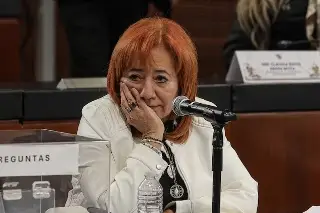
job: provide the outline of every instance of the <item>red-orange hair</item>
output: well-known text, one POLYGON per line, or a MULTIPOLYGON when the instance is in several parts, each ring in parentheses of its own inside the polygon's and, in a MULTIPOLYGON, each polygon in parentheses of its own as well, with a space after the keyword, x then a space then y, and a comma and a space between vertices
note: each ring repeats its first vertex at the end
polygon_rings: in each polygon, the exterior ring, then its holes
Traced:
MULTIPOLYGON (((119 93, 119 83, 123 73, 125 70, 129 70, 137 58, 146 64, 149 59, 149 56, 152 49, 162 44, 172 55, 178 79, 180 95, 183 95, 187 97, 191 100, 195 99, 197 91, 197 80, 198 66, 196 49, 194 44, 183 28, 178 24, 171 20, 164 18, 154 17, 152 18, 146 18, 139 21, 129 27, 120 38, 112 54, 109 66, 107 80, 107 88, 108 92, 116 103, 120 104, 119 93)), ((176 143, 181 143, 185 142, 189 135, 189 130, 191 123, 191 116, 185 116, 176 129, 172 132, 167 134, 166 138, 176 143)))

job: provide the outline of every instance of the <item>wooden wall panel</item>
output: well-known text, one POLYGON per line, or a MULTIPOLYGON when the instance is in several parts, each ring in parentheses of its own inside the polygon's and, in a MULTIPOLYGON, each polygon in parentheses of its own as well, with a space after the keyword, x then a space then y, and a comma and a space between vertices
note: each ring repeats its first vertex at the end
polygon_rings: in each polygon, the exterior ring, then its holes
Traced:
POLYGON ((0 121, 0 130, 17 130, 21 129, 21 125, 18 120, 9 120, 7 121, 0 121))
POLYGON ((20 72, 20 57, 19 53, 20 37, 20 25, 17 19, 13 18, 3 19, 5 18, 0 18, 0 82, 6 82, 10 81, 19 82, 21 77, 20 72))
MULTIPOLYGON (((199 54, 200 78, 204 83, 217 82, 223 82, 226 72, 222 58, 222 46, 229 32, 234 15, 234 8, 236 0, 180 0, 173 11, 173 19, 182 25, 190 34, 195 41, 199 54)), ((0 58, 1 72, 10 75, 2 75, 0 81, 19 81, 21 77, 25 81, 35 81, 35 75, 37 17, 39 5, 39 0, 23 1, 21 19, 19 20, 0 20, 0 47, 2 56, 0 58), (21 61, 19 60, 20 56, 19 47, 20 43, 24 45, 21 51, 21 61), (22 69, 20 74, 20 63, 22 69)), ((69 76, 69 53, 64 29, 57 13, 56 20, 56 74, 58 79, 69 76)))
POLYGON ((222 52, 223 45, 227 36, 228 35, 234 18, 236 1, 234 0, 181 0, 173 10, 173 19, 183 26, 190 34, 197 47, 199 58, 199 77, 200 83, 206 84, 213 83, 219 83, 223 82, 227 71, 225 68, 222 52))
POLYGON ((228 127, 227 136, 243 162, 253 176, 259 183, 259 213, 300 213, 306 211, 311 205, 320 205, 320 184, 319 180, 320 174, 320 156, 319 152, 320 148, 320 132, 318 127, 320 126, 320 112, 298 112, 286 113, 239 114, 239 120, 231 123, 228 127))
POLYGON ((21 44, 21 65, 22 67, 21 72, 22 78, 24 82, 33 82, 37 79, 35 78, 36 60, 36 51, 38 24, 38 20, 39 0, 23 0, 22 2, 21 17, 20 21, 21 37, 20 36, 21 44))

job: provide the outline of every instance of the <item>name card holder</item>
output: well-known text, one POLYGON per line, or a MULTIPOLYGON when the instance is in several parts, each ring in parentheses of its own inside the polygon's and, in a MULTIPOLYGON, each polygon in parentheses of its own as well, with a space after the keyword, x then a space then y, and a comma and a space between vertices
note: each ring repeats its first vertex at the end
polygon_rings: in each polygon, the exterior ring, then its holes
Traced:
POLYGON ((103 140, 88 138, 70 134, 48 130, 10 130, 8 131, 0 131, 0 213, 15 213, 20 212, 41 213, 55 207, 64 206, 71 186, 71 175, 79 175, 79 169, 86 168, 88 162, 92 163, 94 156, 103 155, 106 165, 105 178, 110 187, 111 181, 110 175, 111 165, 111 151, 109 142, 103 140))
POLYGON ((275 83, 311 83, 320 82, 320 51, 236 51, 234 55, 228 72, 226 78, 226 83, 245 83, 252 84, 275 83))

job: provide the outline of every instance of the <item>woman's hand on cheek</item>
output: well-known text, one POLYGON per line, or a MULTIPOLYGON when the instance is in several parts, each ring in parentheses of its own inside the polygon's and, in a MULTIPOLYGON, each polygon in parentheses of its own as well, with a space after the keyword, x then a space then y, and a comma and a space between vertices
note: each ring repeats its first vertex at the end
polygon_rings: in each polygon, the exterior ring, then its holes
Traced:
POLYGON ((134 127, 140 132, 141 132, 144 137, 152 137, 157 139, 162 140, 163 135, 164 131, 164 126, 162 121, 152 109, 148 106, 140 96, 139 92, 134 88, 129 89, 126 83, 120 82, 121 107, 126 117, 128 123, 134 127))

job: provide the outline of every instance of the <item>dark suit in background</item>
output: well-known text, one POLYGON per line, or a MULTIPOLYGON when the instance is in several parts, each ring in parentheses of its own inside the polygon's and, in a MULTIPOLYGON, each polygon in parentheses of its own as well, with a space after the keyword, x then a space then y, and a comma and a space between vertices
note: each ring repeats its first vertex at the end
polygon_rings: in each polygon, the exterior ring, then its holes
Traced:
POLYGON ((122 34, 129 26, 147 15, 148 9, 148 5, 151 1, 166 17, 170 17, 171 9, 171 5, 170 0, 97 0, 58 0, 60 18, 65 28, 69 45, 71 61, 71 77, 95 77, 106 76, 109 59, 112 53, 114 47, 119 38, 122 34))
MULTIPOLYGON (((270 44, 268 48, 270 50, 277 50, 281 49, 292 50, 306 50, 311 49, 311 45, 307 41, 306 30, 306 16, 308 5, 308 0, 292 0, 288 2, 288 5, 280 10, 279 14, 275 22, 272 24, 270 34, 270 44), (285 48, 284 48, 278 43, 283 40, 294 41, 300 41, 304 40, 306 42, 299 44, 291 45, 285 48)), ((223 52, 226 64, 227 70, 231 63, 233 55, 236 50, 255 50, 255 47, 246 33, 242 29, 239 24, 238 20, 235 20, 230 33, 224 46, 223 52)))

